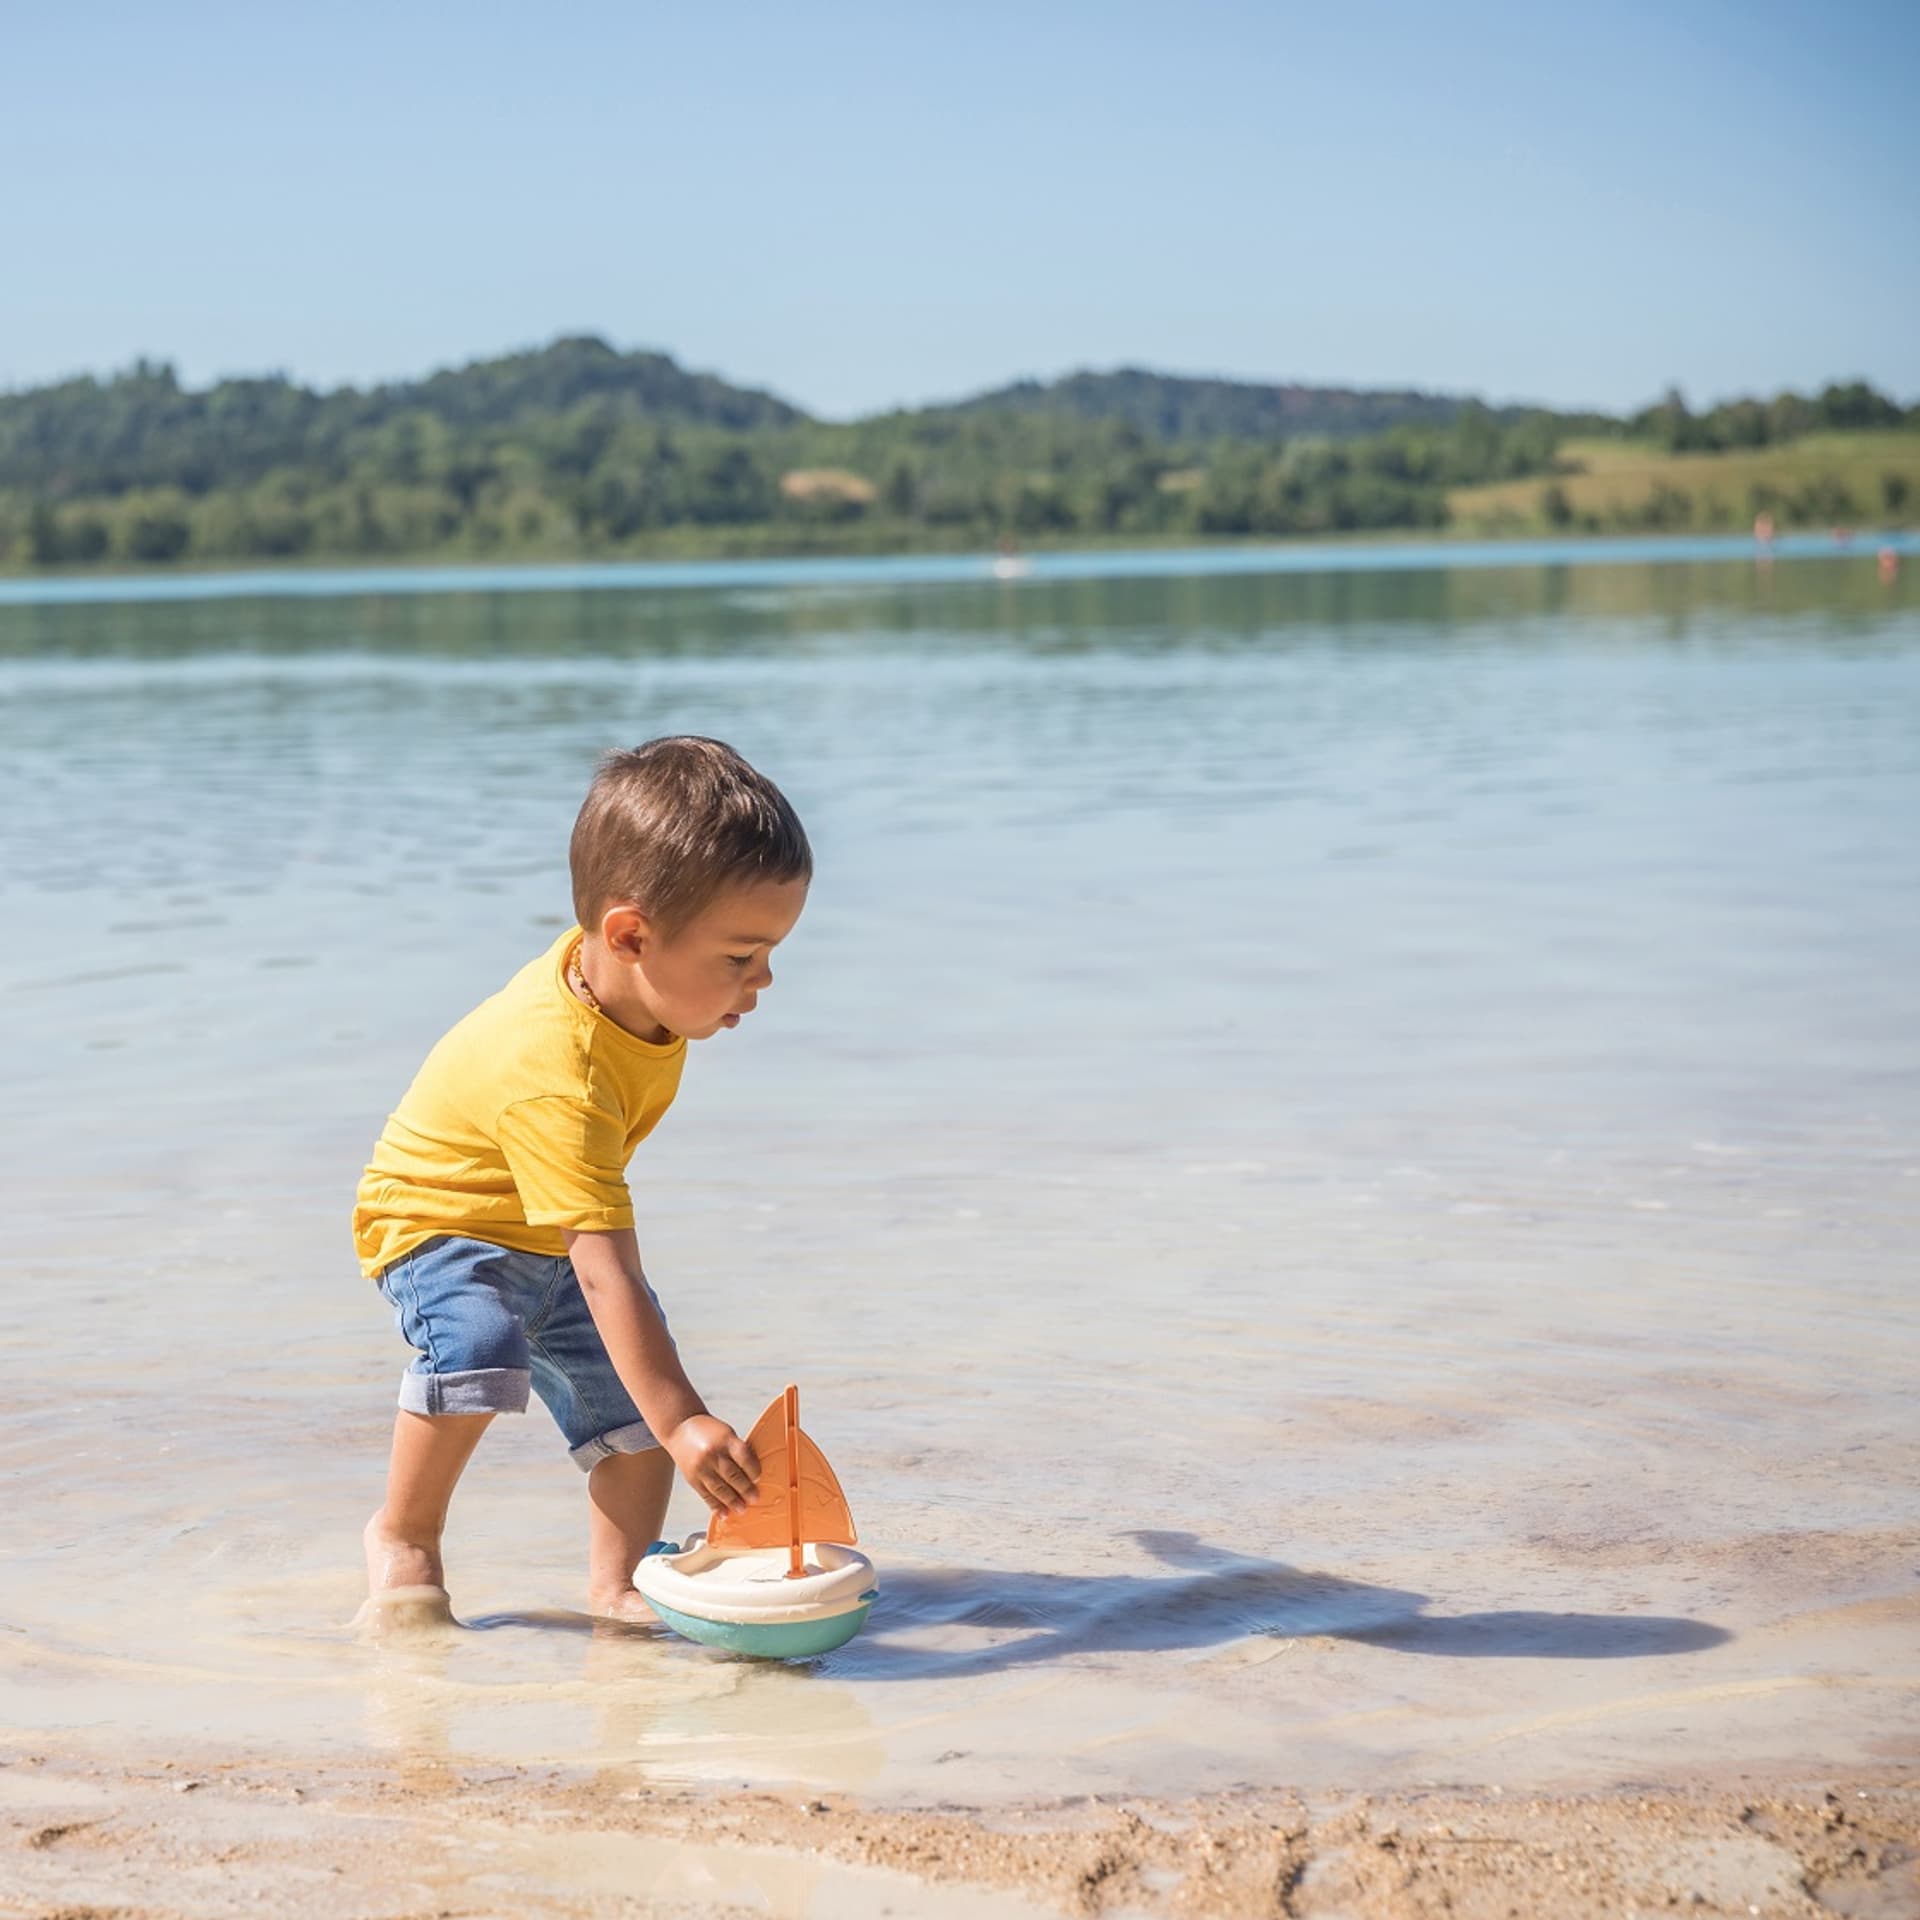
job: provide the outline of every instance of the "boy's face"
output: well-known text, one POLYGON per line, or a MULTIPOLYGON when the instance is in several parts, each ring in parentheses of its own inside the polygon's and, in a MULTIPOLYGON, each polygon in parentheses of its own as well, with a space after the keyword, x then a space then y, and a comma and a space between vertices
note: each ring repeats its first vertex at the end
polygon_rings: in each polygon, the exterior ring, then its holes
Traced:
POLYGON ((600 930, 610 954, 621 963, 616 985, 622 1004, 609 1004, 606 1010, 631 1030, 650 1038, 649 1028, 700 1040, 740 1023, 772 980, 770 954, 796 924, 807 898, 806 881, 758 881, 724 889, 699 915, 670 935, 661 934, 636 907, 613 907, 603 916, 600 930))

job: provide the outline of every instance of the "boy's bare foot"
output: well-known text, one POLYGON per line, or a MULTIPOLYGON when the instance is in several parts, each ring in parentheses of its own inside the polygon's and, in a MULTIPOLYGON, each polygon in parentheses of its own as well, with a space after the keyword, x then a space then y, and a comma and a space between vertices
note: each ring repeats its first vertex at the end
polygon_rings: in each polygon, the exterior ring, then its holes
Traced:
POLYGON ((589 1594, 587 1611, 595 1618, 651 1628, 661 1626, 658 1617, 639 1592, 630 1586, 623 1590, 589 1594))
POLYGON ((384 1526, 384 1509, 369 1520, 363 1534, 368 1577, 369 1596, 356 1617, 356 1625, 386 1629, 450 1623, 453 1619, 438 1548, 400 1539, 384 1526))

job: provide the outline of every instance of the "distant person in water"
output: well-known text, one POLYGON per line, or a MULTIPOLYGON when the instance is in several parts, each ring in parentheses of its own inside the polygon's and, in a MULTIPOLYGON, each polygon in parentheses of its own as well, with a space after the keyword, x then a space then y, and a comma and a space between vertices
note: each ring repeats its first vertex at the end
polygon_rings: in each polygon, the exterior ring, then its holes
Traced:
POLYGON ((813 868, 805 830, 780 790, 723 743, 679 736, 608 756, 595 775, 571 834, 571 881, 576 924, 440 1039, 385 1126, 358 1189, 353 1228, 362 1270, 377 1282, 415 1356, 402 1376, 385 1503, 365 1528, 370 1621, 449 1617, 440 1541, 454 1487, 488 1424, 540 1395, 587 1480, 590 1511, 588 1606, 598 1616, 650 1620, 631 1575, 662 1525, 676 1467, 712 1509, 738 1510, 753 1499, 759 1466, 745 1440, 708 1409, 688 1378, 643 1266, 624 1169, 676 1096, 688 1043, 739 1025, 772 981, 769 957, 800 918, 813 868))

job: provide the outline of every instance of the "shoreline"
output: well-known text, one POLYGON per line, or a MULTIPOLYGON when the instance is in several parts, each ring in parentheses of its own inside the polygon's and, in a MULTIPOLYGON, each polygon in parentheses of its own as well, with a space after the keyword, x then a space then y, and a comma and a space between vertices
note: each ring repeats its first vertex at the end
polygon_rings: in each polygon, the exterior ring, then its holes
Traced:
POLYGON ((1544 1795, 1442 1786, 1385 1793, 1260 1786, 1182 1800, 1109 1793, 982 1808, 955 1801, 878 1808, 849 1795, 652 1785, 638 1765, 587 1771, 414 1760, 320 1762, 237 1758, 195 1768, 161 1755, 111 1762, 11 1745, 0 1752, 0 1912, 136 1920, 204 1920, 266 1912, 348 1912, 374 1920, 431 1913, 876 1915, 892 1912, 949 1920, 1060 1913, 1246 1920, 1258 1914, 1380 1920, 1551 1913, 1559 1920, 1673 1910, 1705 1915, 1901 1917, 1920 1908, 1920 1773, 1908 1768, 1726 1779, 1544 1795))
POLYGON ((95 603, 475 592, 492 593, 805 585, 1023 584, 1118 578, 1324 573, 1831 559, 1870 565, 1884 548, 1903 556, 1920 555, 1920 531, 1861 529, 1842 544, 1826 533, 1788 533, 1761 549, 1748 534, 1525 537, 1502 539, 1446 534, 1411 540, 1360 535, 1326 540, 1038 546, 1007 557, 977 550, 511 561, 423 559, 369 566, 338 562, 178 572, 0 573, 0 607, 95 603))

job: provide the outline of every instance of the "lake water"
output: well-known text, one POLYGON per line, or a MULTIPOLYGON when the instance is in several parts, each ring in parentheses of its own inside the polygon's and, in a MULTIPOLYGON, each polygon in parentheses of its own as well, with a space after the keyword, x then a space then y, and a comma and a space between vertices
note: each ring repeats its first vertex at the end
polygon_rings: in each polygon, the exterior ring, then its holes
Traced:
POLYGON ((1251 556, 1080 556, 998 583, 977 563, 735 572, 430 592, 307 575, 294 593, 13 590, 0 598, 0 1003, 9 1086, 0 1738, 39 1750, 445 1754, 628 1768, 666 1779, 794 1781, 917 1800, 1289 1782, 1596 1781, 1910 1758, 1920 1737, 1920 1313, 1920 566, 1883 585, 1868 554, 1732 559, 1718 546, 1458 565, 1348 554, 1337 572, 1251 556), (812 902, 756 1020, 695 1050, 679 1105, 633 1166, 649 1265, 697 1381, 741 1425, 793 1377, 883 1576, 868 1633, 811 1669, 764 1669, 589 1627, 579 1614, 584 1492, 543 1411, 495 1424, 455 1505, 448 1566, 464 1630, 409 1649, 369 1650, 345 1633, 404 1349, 353 1263, 345 1222, 364 1153, 430 1042, 565 924, 565 835, 598 751, 680 729, 725 736, 780 780, 807 819, 820 865, 812 902))

